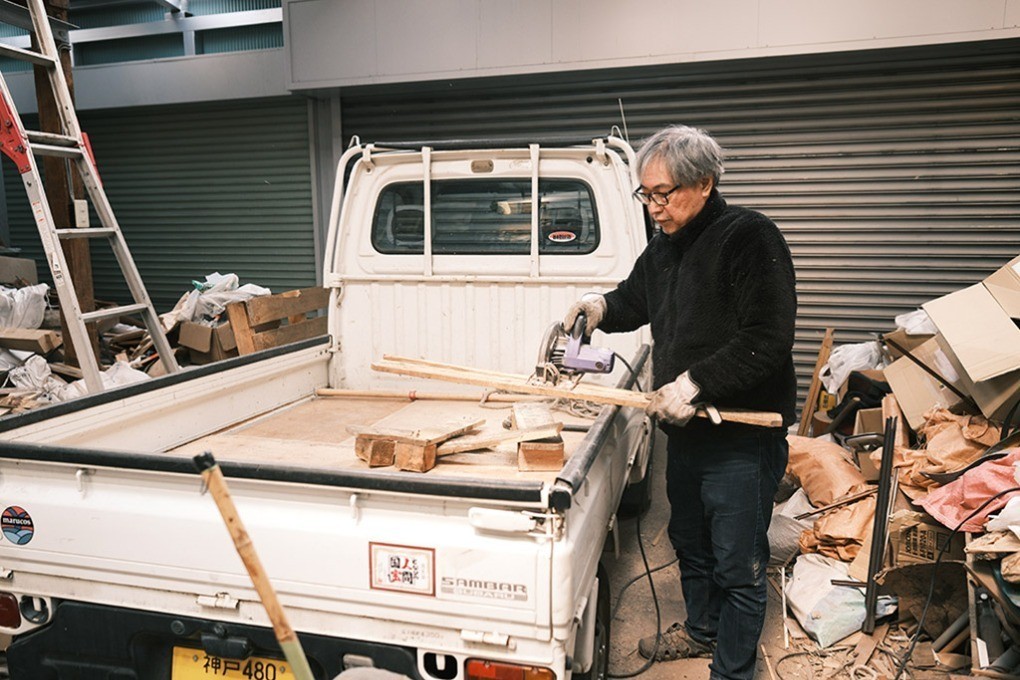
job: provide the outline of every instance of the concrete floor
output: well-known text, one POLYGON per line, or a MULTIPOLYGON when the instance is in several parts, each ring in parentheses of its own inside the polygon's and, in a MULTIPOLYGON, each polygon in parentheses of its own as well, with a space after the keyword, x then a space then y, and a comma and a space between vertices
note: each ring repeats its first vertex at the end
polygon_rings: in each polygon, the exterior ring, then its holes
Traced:
MULTIPOLYGON (((602 558, 610 576, 612 604, 616 611, 611 627, 610 674, 618 676, 633 673, 647 661, 637 652, 638 639, 654 634, 656 622, 655 609, 637 540, 638 523, 635 518, 620 521, 618 558, 608 553, 602 558), (626 589, 619 604, 621 591, 627 582, 640 574, 642 578, 626 589)), ((640 520, 641 536, 649 566, 653 569, 674 560, 675 555, 665 531, 669 510, 665 492, 665 468, 664 451, 658 451, 652 462, 652 506, 640 520)), ((661 626, 664 631, 672 623, 685 620, 685 612, 681 594, 678 567, 674 564, 653 574, 655 589, 661 613, 661 626)), ((639 676, 645 680, 665 680, 702 679, 709 677, 709 659, 685 659, 654 664, 639 676)), ((784 655, 780 599, 770 587, 770 599, 762 639, 773 662, 784 655)), ((771 680, 760 653, 755 678, 771 680)))

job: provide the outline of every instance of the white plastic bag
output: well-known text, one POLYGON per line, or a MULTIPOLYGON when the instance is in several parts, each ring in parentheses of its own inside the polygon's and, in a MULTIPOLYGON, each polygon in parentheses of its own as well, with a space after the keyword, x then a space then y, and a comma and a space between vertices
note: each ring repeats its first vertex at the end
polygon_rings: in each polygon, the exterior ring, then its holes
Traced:
POLYGON ((926 312, 922 309, 918 309, 914 311, 898 315, 894 319, 897 327, 904 330, 909 335, 933 335, 938 332, 936 327, 926 312))
MULTIPOLYGON (((148 374, 132 368, 127 362, 118 361, 100 374, 104 390, 151 379, 148 374)), ((84 380, 82 378, 60 388, 54 395, 54 401, 64 401, 84 396, 88 393, 84 380)))
POLYGON ((0 288, 0 328, 15 328, 38 329, 42 324, 46 308, 46 298, 49 288, 47 284, 38 284, 17 289, 9 288, 0 288))
MULTIPOLYGON (((849 564, 817 554, 806 554, 798 557, 794 565, 793 576, 786 586, 787 601, 792 612, 806 633, 818 642, 820 647, 827 647, 860 629, 865 619, 865 595, 863 590, 854 587, 832 586, 831 580, 849 580, 849 564)), ((883 596, 878 598, 876 617, 886 616, 896 610, 896 598, 883 596)))
POLYGON ((208 325, 214 325, 216 319, 223 314, 227 305, 234 302, 244 301, 259 296, 272 294, 270 289, 253 284, 239 285, 239 277, 235 274, 222 275, 216 272, 207 276, 204 283, 195 282, 195 289, 184 294, 171 311, 161 316, 163 327, 168 332, 179 323, 186 321, 208 325))
POLYGON ((864 343, 841 345, 833 349, 828 361, 823 367, 820 373, 820 377, 827 392, 831 394, 837 394, 840 388, 845 382, 852 371, 879 368, 882 364, 882 354, 880 345, 878 341, 870 341, 864 343))
POLYGON ((770 549, 770 557, 769 564, 773 566, 787 564, 799 551, 799 540, 803 531, 812 527, 818 516, 814 516, 801 520, 795 519, 796 515, 815 510, 803 488, 799 488, 790 498, 774 507, 768 531, 768 538, 770 549))

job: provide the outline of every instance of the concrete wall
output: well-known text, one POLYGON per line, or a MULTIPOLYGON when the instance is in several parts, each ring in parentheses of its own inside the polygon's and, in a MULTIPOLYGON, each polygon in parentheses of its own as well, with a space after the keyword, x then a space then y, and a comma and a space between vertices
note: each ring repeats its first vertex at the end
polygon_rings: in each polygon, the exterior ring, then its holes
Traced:
MULTIPOLYGON (((269 97, 289 95, 285 82, 285 64, 284 49, 274 49, 80 67, 74 67, 76 109, 82 110, 269 97)), ((5 75, 19 114, 35 113, 37 108, 32 72, 5 75)))
POLYGON ((598 68, 850 50, 1020 37, 1020 0, 704 0, 283 0, 288 88, 299 89, 598 68))

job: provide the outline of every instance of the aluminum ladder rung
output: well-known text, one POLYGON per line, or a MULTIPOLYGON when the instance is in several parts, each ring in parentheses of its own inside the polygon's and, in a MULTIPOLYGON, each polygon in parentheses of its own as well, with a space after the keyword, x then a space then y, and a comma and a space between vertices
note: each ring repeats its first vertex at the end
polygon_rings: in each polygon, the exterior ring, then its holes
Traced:
POLYGON ((32 144, 31 149, 36 155, 61 157, 70 158, 79 158, 83 157, 83 151, 79 148, 75 148, 45 144, 32 144))
POLYGON ((115 234, 117 230, 111 227, 89 227, 85 228, 76 228, 56 229, 55 231, 59 238, 65 239, 82 238, 93 238, 110 236, 115 234))
POLYGON ((55 60, 47 55, 5 44, 0 43, 0 57, 5 57, 21 61, 29 62, 38 65, 51 68, 55 66, 55 60))
POLYGON ((26 130, 25 135, 32 144, 40 144, 76 148, 80 147, 80 142, 75 137, 40 131, 26 130))
POLYGON ((82 321, 87 323, 105 319, 113 318, 145 311, 149 309, 148 305, 141 303, 136 304, 126 305, 107 308, 90 312, 86 312, 81 314, 82 321))

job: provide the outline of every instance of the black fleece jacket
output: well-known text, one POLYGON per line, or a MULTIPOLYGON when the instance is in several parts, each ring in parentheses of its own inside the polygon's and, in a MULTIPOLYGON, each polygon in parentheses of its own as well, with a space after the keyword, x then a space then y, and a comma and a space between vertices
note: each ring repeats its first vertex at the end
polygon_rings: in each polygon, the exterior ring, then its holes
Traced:
MULTIPOLYGON (((761 213, 729 205, 714 188, 700 214, 672 236, 657 233, 637 260, 627 279, 605 296, 608 311, 598 327, 607 332, 627 332, 650 322, 654 343, 653 354, 654 388, 660 388, 686 371, 700 388, 699 399, 724 407, 780 412, 786 427, 795 421, 796 383, 792 355, 796 309, 795 275, 789 249, 778 227, 761 213)), ((696 418, 687 426, 688 430, 712 427, 707 420, 696 418)), ((747 427, 725 423, 720 428, 727 431, 745 431, 747 427)))

